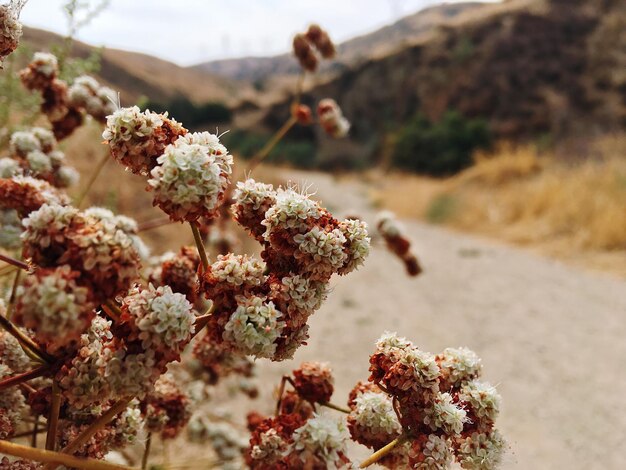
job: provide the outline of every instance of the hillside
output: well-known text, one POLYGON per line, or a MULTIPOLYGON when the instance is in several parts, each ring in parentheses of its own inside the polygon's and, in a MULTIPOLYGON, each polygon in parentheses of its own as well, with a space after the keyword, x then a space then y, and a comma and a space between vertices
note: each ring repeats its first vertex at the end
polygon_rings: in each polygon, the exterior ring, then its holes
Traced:
MULTIPOLYGON (((626 124, 626 34, 626 8, 623 2, 615 0, 585 0, 574 3, 562 0, 536 2, 496 12, 490 16, 443 28, 431 38, 380 58, 373 58, 311 88, 306 97, 310 105, 327 96, 336 97, 346 116, 352 121, 351 142, 339 147, 326 145, 327 139, 318 132, 316 138, 321 160, 376 159, 384 149, 385 138, 391 136, 418 111, 435 121, 447 110, 456 110, 467 117, 481 117, 487 119, 496 137, 515 140, 547 136, 554 141, 566 136, 582 136, 623 128, 626 124)), ((286 102, 275 105, 266 115, 264 121, 268 128, 274 128, 287 118, 288 106, 286 102)))
MULTIPOLYGON (((178 95, 184 96, 195 102, 220 101, 231 105, 241 94, 251 91, 251 87, 241 83, 214 76, 208 73, 176 65, 149 55, 105 48, 102 54, 101 70, 97 75, 100 80, 120 92, 123 102, 132 103, 143 95, 155 101, 163 101, 178 95)), ((59 43, 63 40, 61 36, 47 31, 24 27, 24 42, 34 50, 49 50, 52 44, 59 43)), ((71 54, 78 57, 88 57, 94 47, 76 40, 71 54)))
MULTIPOLYGON (((476 2, 465 2, 453 4, 444 4, 428 8, 403 18, 396 22, 372 32, 341 43, 337 45, 337 56, 335 60, 321 63, 320 72, 338 72, 362 62, 374 56, 386 54, 392 50, 411 44, 433 32, 437 27, 468 16, 478 14, 479 11, 491 8, 487 4, 476 2)), ((293 75, 299 73, 300 69, 290 53, 271 57, 249 57, 211 61, 195 65, 193 69, 204 71, 223 77, 242 80, 261 81, 280 75, 293 75)))

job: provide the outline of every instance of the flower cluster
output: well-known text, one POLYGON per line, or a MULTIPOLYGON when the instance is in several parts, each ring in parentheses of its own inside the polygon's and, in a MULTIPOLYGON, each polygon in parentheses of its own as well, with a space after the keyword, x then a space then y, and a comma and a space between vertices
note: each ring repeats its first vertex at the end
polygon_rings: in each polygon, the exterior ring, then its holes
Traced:
POLYGON ((295 351, 307 338, 307 319, 321 304, 326 295, 328 282, 333 273, 346 274, 357 268, 368 254, 369 240, 364 222, 348 220, 340 222, 310 198, 291 189, 274 190, 272 186, 249 180, 238 184, 235 192, 233 210, 236 220, 265 246, 262 254, 263 262, 246 256, 228 255, 219 257, 200 277, 201 292, 214 302, 214 310, 210 322, 206 340, 222 344, 224 348, 243 354, 280 360, 291 357, 295 351))
POLYGON ((55 136, 51 131, 37 126, 27 130, 14 132, 10 139, 10 157, 0 158, 0 177, 7 178, 24 175, 44 180, 56 187, 65 188, 75 184, 79 178, 77 171, 72 167, 65 164, 65 157, 63 153, 55 148, 57 143, 55 136))
POLYGON ((146 431, 154 433, 159 433, 163 439, 172 439, 179 435, 182 430, 190 420, 192 412, 190 399, 178 386, 172 376, 168 374, 163 374, 156 383, 153 391, 147 395, 145 399, 141 402, 141 407, 145 419, 146 431))
POLYGON ((25 257, 30 258, 40 267, 55 267, 66 264, 80 273, 81 284, 90 287, 96 301, 104 301, 127 291, 139 274, 139 258, 131 237, 110 220, 100 219, 69 206, 44 204, 38 210, 31 212, 23 222, 25 229, 23 236, 23 253, 25 257))
POLYGON ((312 403, 317 403, 324 404, 329 402, 334 389, 332 372, 328 364, 316 362, 303 362, 298 369, 293 371, 293 376, 294 388, 300 397, 312 403))
POLYGON ((319 60, 318 55, 325 59, 330 59, 334 57, 336 52, 334 45, 326 31, 316 24, 312 24, 304 34, 297 34, 293 40, 293 51, 301 66, 305 71, 314 72, 317 68, 319 60))
POLYGON ((21 9, 24 4, 24 0, 11 0, 10 3, 0 5, 0 69, 2 66, 3 62, 17 47, 22 34, 22 24, 17 20, 21 9))
POLYGON ((83 109, 98 122, 106 123, 106 118, 116 110, 116 105, 117 99, 115 91, 105 86, 100 85, 97 80, 89 76, 79 76, 73 82, 68 91, 68 105, 77 109, 83 109))
POLYGON ((343 116, 341 109, 336 102, 336 101, 330 98, 325 98, 318 103, 317 110, 318 118, 321 126, 328 135, 335 138, 341 138, 346 136, 350 128, 350 124, 347 119, 343 116))
POLYGON ((170 254, 162 259, 151 273, 150 279, 157 285, 169 286, 173 291, 184 295, 190 303, 194 304, 198 298, 197 293, 197 284, 198 282, 197 271, 200 264, 200 260, 196 248, 189 246, 183 246, 178 254, 170 254))
POLYGON ((385 211, 378 214, 376 225, 379 232, 383 238, 389 250, 402 260, 409 276, 417 276, 423 271, 416 256, 411 250, 411 242, 404 233, 404 229, 398 221, 393 213, 385 211))
MULTIPOLYGON (((480 361, 473 351, 463 348, 457 349, 449 348, 437 357, 419 350, 409 341, 394 334, 386 333, 378 340, 376 351, 370 358, 370 381, 386 393, 391 401, 391 407, 383 405, 381 399, 377 399, 381 415, 376 417, 377 422, 389 421, 390 409, 397 413, 398 426, 381 431, 397 435, 401 432, 409 442, 395 451, 394 461, 403 456, 412 468, 434 469, 448 468, 454 458, 465 469, 493 469, 499 464, 505 443, 494 425, 499 409, 500 398, 494 387, 478 380, 481 372, 480 361)), ((366 415, 364 409, 369 407, 369 412, 375 409, 372 392, 366 391, 352 399, 353 422, 358 424, 356 409, 361 404, 358 414, 373 422, 371 415, 366 415)), ((376 448, 383 443, 358 427, 354 423, 351 427, 360 441, 376 448)))
POLYGON ((88 286, 80 285, 81 279, 81 272, 72 270, 69 265, 62 265, 55 268, 42 268, 26 278, 17 291, 17 301, 15 311, 15 321, 24 327, 33 330, 36 341, 45 346, 49 352, 54 353, 78 341, 82 333, 88 328, 95 313, 92 290, 88 286))
POLYGON ((44 204, 59 205, 65 205, 69 203, 69 199, 65 194, 61 193, 48 183, 44 181, 27 176, 16 176, 9 178, 0 178, 0 208, 9 211, 14 211, 20 219, 41 208, 44 204))
POLYGON ((167 114, 157 114, 147 110, 143 112, 136 106, 127 108, 120 108, 107 117, 103 138, 108 144, 113 158, 135 174, 146 174, 157 165, 157 158, 161 156, 168 145, 173 143, 179 137, 188 131, 174 120, 167 118, 167 114))
POLYGON ((216 421, 204 416, 195 416, 189 423, 187 430, 189 440, 194 443, 209 443, 217 455, 220 462, 220 468, 227 470, 234 470, 244 468, 241 461, 241 453, 247 448, 247 440, 231 425, 224 421, 216 421))
MULTIPOLYGON (((21 422, 24 411, 26 406, 24 397, 19 389, 14 388, 7 390, 3 390, 0 396, 0 439, 6 439, 10 437, 15 433, 16 429, 21 422)), ((4 363, 0 363, 0 380, 8 377, 13 374, 13 370, 4 363)))

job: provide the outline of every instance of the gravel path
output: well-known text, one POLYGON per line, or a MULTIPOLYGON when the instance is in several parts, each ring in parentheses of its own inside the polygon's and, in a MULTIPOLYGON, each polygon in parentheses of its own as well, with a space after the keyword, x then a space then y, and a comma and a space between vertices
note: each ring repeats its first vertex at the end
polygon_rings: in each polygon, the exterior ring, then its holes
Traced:
MULTIPOLYGON (((364 267, 347 277, 333 280, 333 291, 324 307, 312 317, 309 345, 299 350, 294 361, 279 363, 259 362, 259 374, 266 379, 261 385, 261 403, 255 404, 269 411, 272 385, 303 360, 320 360, 332 363, 336 378, 336 390, 333 401, 343 404, 351 387, 359 380, 367 378, 368 357, 378 336, 385 330, 391 330, 409 338, 426 351, 437 352, 448 346, 466 346, 476 351, 483 360, 485 380, 497 385, 504 399, 499 425, 510 445, 504 469, 620 469, 626 467, 626 414, 619 401, 626 393, 626 282, 592 275, 522 251, 450 232, 420 223, 406 221, 405 226, 414 242, 425 271, 418 279, 411 279, 404 275, 402 266, 378 241, 364 267)), ((289 173, 297 183, 303 176, 327 207, 340 213, 354 212, 370 222, 374 213, 367 205, 365 188, 354 183, 335 181, 326 175, 289 173)), ((368 454, 364 447, 355 451, 360 457, 368 454)))

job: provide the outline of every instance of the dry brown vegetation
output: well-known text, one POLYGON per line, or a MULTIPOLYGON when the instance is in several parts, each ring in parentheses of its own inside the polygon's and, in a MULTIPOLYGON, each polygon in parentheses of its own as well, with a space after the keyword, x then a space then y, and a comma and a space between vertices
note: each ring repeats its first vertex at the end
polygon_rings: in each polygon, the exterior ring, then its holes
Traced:
POLYGON ((437 180, 405 175, 388 175, 374 192, 375 202, 396 212, 403 217, 417 217, 458 229, 530 247, 567 261, 593 268, 626 276, 626 157, 626 136, 621 135, 603 138, 591 145, 592 158, 569 164, 551 154, 540 155, 534 147, 504 147, 491 155, 478 155, 474 166, 454 177, 447 180, 437 180))

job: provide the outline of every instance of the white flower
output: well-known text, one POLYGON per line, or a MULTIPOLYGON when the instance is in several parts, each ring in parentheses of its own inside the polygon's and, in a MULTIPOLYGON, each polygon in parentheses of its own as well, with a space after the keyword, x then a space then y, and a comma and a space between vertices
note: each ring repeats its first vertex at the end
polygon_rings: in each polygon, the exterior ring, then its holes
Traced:
POLYGON ((156 288, 150 284, 146 289, 136 290, 125 298, 123 305, 134 318, 136 326, 141 330, 139 337, 142 341, 142 346, 146 349, 153 345, 158 346, 163 345, 174 351, 180 351, 181 344, 186 344, 194 330, 195 316, 191 305, 183 294, 174 293, 169 286, 163 286, 156 288))
MULTIPOLYGON (((488 425, 494 422, 499 413, 501 398, 496 389, 489 384, 475 380, 464 384, 459 395, 460 400, 468 404, 473 414, 480 420, 486 420, 488 425)), ((481 424, 480 422, 475 424, 481 424)))
POLYGON ((452 396, 448 393, 442 393, 437 396, 432 406, 428 407, 424 410, 424 424, 428 425, 434 431, 441 428, 447 435, 459 434, 463 429, 463 425, 468 421, 466 411, 453 402, 452 396))
POLYGON ((285 297, 285 301, 288 307, 289 311, 301 311, 309 314, 320 308, 327 295, 328 289, 327 285, 322 282, 311 281, 305 277, 297 275, 287 276, 282 278, 281 294, 285 297))
POLYGON ((290 229, 294 229, 304 233, 308 228, 307 219, 319 219, 321 212, 319 205, 308 197, 293 190, 289 189, 281 189, 276 192, 274 205, 265 213, 265 220, 261 223, 266 226, 265 239, 271 241, 271 234, 275 228, 290 229))
POLYGON ((339 274, 345 274, 350 272, 362 265, 369 253, 370 241, 367 230, 367 224, 359 220, 346 220, 341 222, 339 228, 343 233, 347 241, 347 260, 339 274))
POLYGON ((272 302, 267 302, 261 297, 240 298, 238 300, 238 307, 224 327, 223 338, 237 347, 242 353, 259 357, 271 358, 276 350, 275 340, 280 336, 285 323, 279 320, 282 316, 281 312, 277 310, 272 302))
POLYGON ((55 146, 57 142, 54 136, 53 132, 45 128, 39 127, 34 127, 29 131, 36 137, 40 144, 42 150, 46 151, 46 154, 50 150, 55 146))
POLYGON ((17 131, 12 134, 9 143, 11 152, 20 156, 24 156, 30 152, 37 150, 41 151, 41 144, 38 138, 30 131, 17 131))
POLYGON ((287 448, 287 442, 279 435, 275 429, 270 429, 258 435, 260 442, 252 447, 250 451, 250 457, 254 460, 260 461, 267 465, 267 464, 271 464, 282 458, 287 448))
POLYGON ((212 217, 217 209, 229 182, 230 165, 227 165, 229 171, 226 175, 222 170, 223 159, 216 156, 209 147, 198 144, 180 144, 167 146, 164 154, 156 159, 159 165, 152 170, 148 183, 154 191, 154 202, 160 206, 173 220, 184 220, 193 221, 201 216, 212 217))
POLYGON ((315 415, 302 426, 294 431, 293 437, 294 441, 291 446, 292 452, 296 453, 302 462, 306 462, 312 457, 319 459, 326 464, 328 469, 334 469, 339 467, 341 463, 341 454, 345 453, 345 428, 342 422, 331 419, 324 416, 315 415))
POLYGON ((178 138, 173 145, 177 147, 187 144, 198 144, 208 149, 210 154, 215 156, 216 161, 223 173, 230 174, 232 170, 233 158, 228 152, 227 148, 219 141, 219 137, 217 135, 206 132, 195 132, 193 133, 189 133, 178 138))
POLYGON ((470 436, 465 438, 460 438, 456 441, 457 445, 456 455, 458 461, 463 469, 468 470, 492 470, 497 468, 501 462, 506 443, 498 430, 494 430, 489 433, 474 433, 470 436))
POLYGON ((51 77, 57 73, 58 67, 58 62, 56 56, 52 54, 43 52, 36 52, 33 57, 31 64, 35 65, 35 69, 38 73, 47 77, 51 77))
POLYGON ((440 354, 437 357, 438 362, 447 383, 452 387, 459 387, 463 382, 474 379, 480 375, 482 368, 481 360, 476 353, 469 349, 463 348, 447 348, 440 354))
POLYGON ((390 436, 390 441, 401 432, 402 428, 394 411, 391 399, 387 394, 367 391, 358 395, 355 399, 355 404, 353 409, 350 414, 358 425, 368 429, 371 434, 378 435, 385 435, 390 436))
POLYGON ((266 264, 253 257, 249 257, 246 255, 235 255, 230 253, 226 255, 218 255, 217 261, 212 264, 210 268, 211 274, 220 282, 225 282, 229 284, 239 286, 245 284, 251 286, 258 286, 267 278, 264 274, 266 264))
POLYGON ((80 213, 77 209, 69 206, 63 206, 56 204, 43 204, 41 208, 30 213, 22 222, 26 230, 22 235, 23 241, 44 248, 48 247, 52 242, 52 236, 56 233, 60 233, 71 224, 72 220, 80 213))
POLYGON ((453 459, 453 455, 448 441, 444 438, 431 433, 421 449, 424 457, 423 460, 412 467, 413 469, 424 470, 444 470, 449 469, 453 459))
POLYGON ((275 199, 276 193, 271 185, 258 182, 252 179, 248 179, 243 182, 238 182, 235 189, 233 196, 236 204, 246 206, 247 209, 256 211, 267 203, 273 203, 275 199))
POLYGON ((390 237, 396 237, 401 235, 404 230, 402 226, 398 221, 393 213, 389 211, 383 211, 377 214, 376 221, 376 225, 381 233, 385 238, 390 237))
POLYGON ((413 347, 403 350, 402 355, 399 362, 412 369, 415 385, 419 388, 433 390, 437 389, 440 370, 433 355, 413 347))
POLYGON ((400 337, 394 332, 385 331, 381 336, 376 343, 376 347, 379 352, 386 354, 394 350, 403 350, 413 348, 412 342, 403 337, 400 337))
MULTIPOLYGON (((0 413, 6 416, 14 429, 22 422, 22 416, 27 412, 24 396, 20 391, 18 387, 12 387, 7 390, 3 390, 0 394, 0 413)), ((7 365, 0 363, 0 380, 9 377, 13 372, 7 365)), ((6 439, 11 436, 4 434, 2 429, 0 429, 0 439, 6 439)))
POLYGON ((52 163, 50 159, 46 154, 42 152, 37 150, 33 150, 26 155, 26 160, 30 169, 34 174, 39 175, 47 173, 52 171, 52 163))
POLYGON ((4 158, 0 158, 0 178, 11 178, 15 176, 23 174, 23 171, 19 164, 16 160, 6 157, 2 157, 4 158))
POLYGON ((61 166, 56 172, 55 176, 57 185, 62 188, 65 188, 76 185, 80 179, 80 175, 77 170, 72 167, 66 166, 61 166))
POLYGON ((10 250, 15 249, 21 246, 21 241, 20 237, 22 232, 21 220, 16 210, 10 209, 0 209, 0 247, 10 250))

